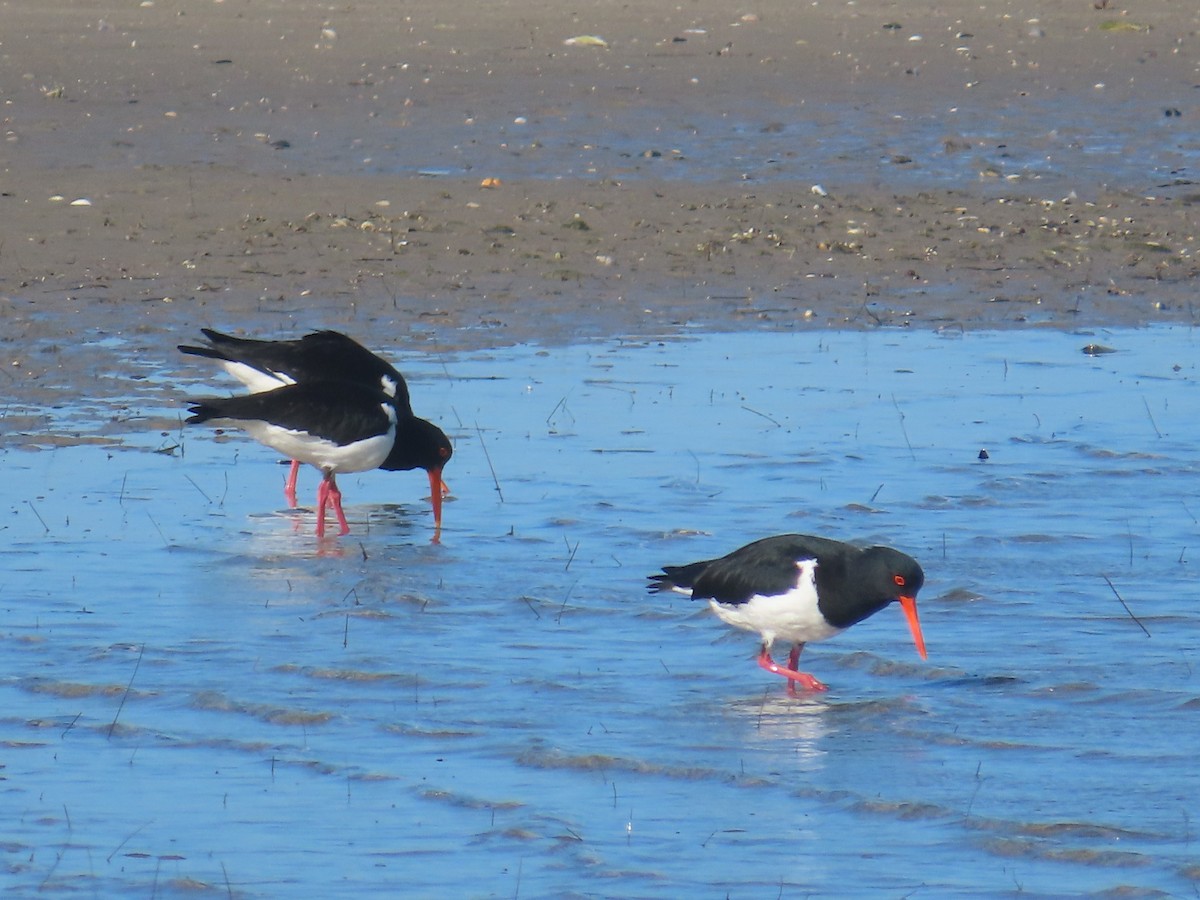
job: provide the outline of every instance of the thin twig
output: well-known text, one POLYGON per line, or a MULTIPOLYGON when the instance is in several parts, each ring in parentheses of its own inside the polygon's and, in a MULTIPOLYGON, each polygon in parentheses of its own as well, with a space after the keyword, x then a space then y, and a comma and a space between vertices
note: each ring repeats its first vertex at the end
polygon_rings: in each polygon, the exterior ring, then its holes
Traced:
POLYGON ((65 853, 65 850, 61 850, 56 856, 53 864, 50 868, 40 885, 39 890, 44 889, 55 873, 65 853))
POLYGON ((493 465, 485 443, 484 442, 482 433, 476 421, 475 427, 480 443, 493 478, 496 490, 502 503, 504 502, 502 491, 493 465))
POLYGON ((46 534, 50 534, 50 529, 31 501, 27 500, 25 501, 35 516, 42 525, 46 534))
POLYGON ((568 395, 564 395, 558 402, 547 416, 545 421, 548 426, 553 427, 551 421, 557 411, 561 408, 568 415, 570 415, 569 411, 565 408, 565 402, 568 395))
POLYGON ((977 768, 975 774, 975 788, 967 805, 965 812, 965 817, 970 818, 972 808, 976 798, 982 786, 982 780, 980 776, 982 762, 977 762, 977 768))
POLYGON ((569 587, 564 597, 555 621, 557 625, 561 623, 561 619, 566 609, 568 601, 575 586, 579 583, 577 578, 569 587))
POLYGON ((152 822, 145 822, 128 835, 114 850, 106 859, 106 862, 111 862, 114 856, 131 840, 135 837, 152 822))
POLYGON ((893 392, 892 397, 893 403, 899 416, 901 430, 912 459, 916 461, 915 453, 908 436, 905 424, 905 414, 901 411, 893 392))
POLYGON ((1151 637, 1150 633, 1136 615, 1134 615, 1124 600, 1111 581, 1106 574, 1102 576, 1129 616, 1139 627, 1145 633, 1147 637, 1151 637))
POLYGON ((191 483, 210 505, 213 503, 212 499, 198 484, 190 475, 184 473, 184 477, 191 483))
POLYGON ((1144 396, 1142 398, 1149 419, 1157 437, 1162 438, 1163 436, 1155 421, 1148 403, 1148 402, 1144 396))
POLYGON ((564 534, 564 541, 569 551, 569 557, 564 568, 564 572, 568 570, 577 552, 580 545, 578 541, 572 549, 564 534))
POLYGON ((140 667, 141 662, 144 654, 145 644, 143 643, 140 648, 138 657, 126 688, 123 694, 117 711, 107 733, 107 738, 111 739, 112 734, 131 690, 132 684, 140 667))
POLYGON ((769 415, 766 414, 747 406, 743 405, 742 404, 741 409, 763 418, 770 422, 778 428, 783 426, 778 421, 769 415))
POLYGON ((68 733, 72 730, 82 715, 82 712, 77 714, 66 727, 60 735, 60 739, 65 738, 68 733))
POLYGON ((147 517, 151 522, 163 541, 165 545, 169 547, 170 543, 156 521, 151 514, 147 510, 147 517))

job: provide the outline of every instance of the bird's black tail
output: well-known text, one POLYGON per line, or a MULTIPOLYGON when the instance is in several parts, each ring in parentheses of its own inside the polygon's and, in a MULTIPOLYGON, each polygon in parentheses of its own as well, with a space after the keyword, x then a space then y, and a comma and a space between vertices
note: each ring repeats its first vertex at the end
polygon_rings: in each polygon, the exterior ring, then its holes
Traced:
POLYGON ((219 411, 207 401, 200 400, 198 401, 189 401, 188 411, 191 415, 185 420, 185 424, 199 424, 220 416, 219 411))
POLYGON ((224 361, 230 360, 230 357, 224 352, 214 347, 207 346, 187 345, 177 345, 177 349, 183 353, 208 358, 224 361))
POLYGON ((663 573, 648 576, 647 590, 651 593, 657 593, 671 591, 676 589, 691 590, 697 577, 709 565, 709 561, 703 561, 683 566, 663 566, 663 573))

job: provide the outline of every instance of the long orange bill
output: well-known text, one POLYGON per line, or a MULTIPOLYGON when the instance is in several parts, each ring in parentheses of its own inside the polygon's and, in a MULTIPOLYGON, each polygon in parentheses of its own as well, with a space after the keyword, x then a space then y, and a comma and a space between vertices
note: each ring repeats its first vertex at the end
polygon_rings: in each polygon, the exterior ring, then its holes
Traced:
POLYGON ((441 477, 441 469, 431 469, 427 472, 429 481, 431 494, 431 500, 434 516, 435 527, 440 530, 442 515, 442 506, 444 487, 441 477))
POLYGON ((927 659, 927 655, 918 615, 915 597, 900 595, 899 601, 905 614, 917 649, 922 659, 927 659))

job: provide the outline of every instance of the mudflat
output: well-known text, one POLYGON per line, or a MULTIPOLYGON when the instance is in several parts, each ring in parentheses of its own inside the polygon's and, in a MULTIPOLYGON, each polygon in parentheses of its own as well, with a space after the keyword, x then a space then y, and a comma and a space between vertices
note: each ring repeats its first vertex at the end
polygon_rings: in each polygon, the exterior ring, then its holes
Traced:
POLYGON ((339 327, 381 351, 662 333, 681 328, 1069 327, 1194 321, 1200 106, 1200 8, 1168 0, 1147 0, 1127 9, 1104 1, 1031 5, 1020 2, 794 2, 576 5, 537 0, 485 3, 257 0, 122 3, 4 0, 0 55, 4 83, 0 260, 1 360, 18 403, 43 404, 64 384, 82 384, 104 365, 104 337, 116 336, 180 369, 173 347, 204 325, 273 337, 339 327))

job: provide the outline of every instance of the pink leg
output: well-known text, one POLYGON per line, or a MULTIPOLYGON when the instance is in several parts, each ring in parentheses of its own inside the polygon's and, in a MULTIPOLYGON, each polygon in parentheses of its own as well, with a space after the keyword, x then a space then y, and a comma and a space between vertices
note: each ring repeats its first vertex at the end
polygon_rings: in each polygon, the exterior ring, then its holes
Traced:
POLYGON ((316 533, 317 537, 323 537, 325 529, 325 512, 329 498, 329 487, 327 479, 323 479, 319 487, 317 496, 318 502, 316 533))
POLYGON ((789 693, 795 693, 794 683, 798 682, 806 689, 812 691, 824 691, 828 690, 827 686, 811 675, 797 671, 798 661, 803 644, 797 644, 793 648, 789 657, 789 668, 783 668, 777 665, 770 655, 768 647, 764 644, 757 659, 759 666, 772 673, 787 678, 789 693))
POLYGON ((289 508, 295 508, 297 504, 296 488, 300 464, 298 460, 292 460, 288 477, 285 483, 285 496, 288 502, 289 508))

